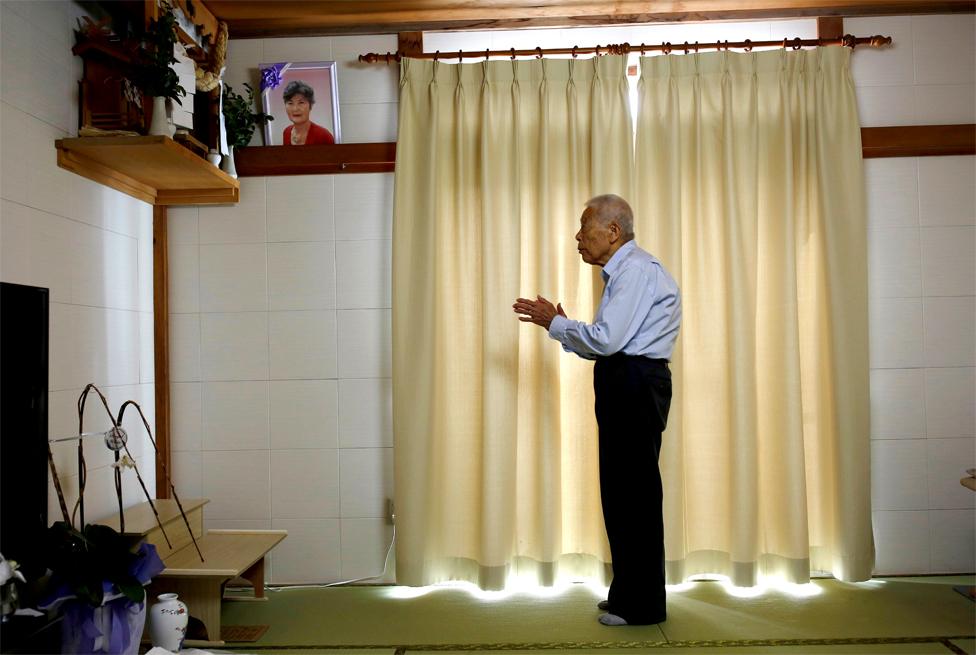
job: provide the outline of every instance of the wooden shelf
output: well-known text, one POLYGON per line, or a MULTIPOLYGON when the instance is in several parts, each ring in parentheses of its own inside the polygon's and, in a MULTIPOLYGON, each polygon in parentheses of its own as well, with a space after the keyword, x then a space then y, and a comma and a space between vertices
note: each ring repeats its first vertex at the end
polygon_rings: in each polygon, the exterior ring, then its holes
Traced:
POLYGON ((976 125, 970 124, 950 125, 900 126, 861 128, 863 158, 969 155, 976 154, 976 125))
POLYGON ((237 172, 242 177, 292 175, 393 172, 396 156, 396 142, 382 143, 361 143, 318 145, 249 147, 235 150, 237 172))
POLYGON ((55 142, 60 167, 154 205, 198 205, 235 203, 239 201, 239 182, 170 138, 163 136, 133 137, 95 137, 62 139, 55 142))

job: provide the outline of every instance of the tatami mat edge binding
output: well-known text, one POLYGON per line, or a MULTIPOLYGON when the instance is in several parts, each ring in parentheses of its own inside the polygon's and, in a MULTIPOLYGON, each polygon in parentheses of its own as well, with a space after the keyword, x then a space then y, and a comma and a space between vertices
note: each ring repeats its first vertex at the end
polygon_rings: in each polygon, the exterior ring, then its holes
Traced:
POLYGON ((657 641, 547 642, 527 643, 407 644, 328 645, 324 644, 278 645, 263 646, 252 644, 226 645, 221 648, 228 651, 244 650, 248 651, 329 650, 367 650, 394 649, 398 652, 413 651, 478 651, 541 650, 668 648, 673 649, 682 648, 729 647, 816 646, 938 643, 954 651, 949 642, 953 640, 974 638, 973 634, 966 635, 890 638, 801 639, 739 640, 657 641))

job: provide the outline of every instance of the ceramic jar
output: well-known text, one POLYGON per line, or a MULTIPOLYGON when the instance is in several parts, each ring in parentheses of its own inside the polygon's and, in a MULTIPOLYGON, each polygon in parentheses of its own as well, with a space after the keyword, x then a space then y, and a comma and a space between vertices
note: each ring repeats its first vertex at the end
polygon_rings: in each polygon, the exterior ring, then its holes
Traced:
POLYGON ((152 645, 175 653, 180 650, 185 637, 189 616, 186 605, 180 601, 176 593, 167 593, 158 595, 158 602, 151 607, 149 615, 149 631, 152 645))

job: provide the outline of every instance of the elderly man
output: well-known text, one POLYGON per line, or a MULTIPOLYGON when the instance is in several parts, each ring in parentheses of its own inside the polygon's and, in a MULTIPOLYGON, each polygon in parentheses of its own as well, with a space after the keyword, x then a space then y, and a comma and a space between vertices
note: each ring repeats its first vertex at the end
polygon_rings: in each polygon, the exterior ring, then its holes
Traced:
POLYGON ((513 306, 520 320, 541 326, 569 352, 596 361, 594 368, 595 411, 599 429, 600 481, 603 513, 611 551, 614 576, 607 599, 597 606, 609 612, 598 617, 604 625, 650 624, 666 620, 662 502, 662 486, 658 460, 671 400, 671 378, 668 366, 678 334, 681 317, 680 289, 659 261, 634 243, 633 213, 628 203, 616 195, 602 195, 587 201, 575 239, 584 263, 601 267, 605 286, 593 324, 569 319, 561 307, 538 295, 535 300, 519 298, 513 306))

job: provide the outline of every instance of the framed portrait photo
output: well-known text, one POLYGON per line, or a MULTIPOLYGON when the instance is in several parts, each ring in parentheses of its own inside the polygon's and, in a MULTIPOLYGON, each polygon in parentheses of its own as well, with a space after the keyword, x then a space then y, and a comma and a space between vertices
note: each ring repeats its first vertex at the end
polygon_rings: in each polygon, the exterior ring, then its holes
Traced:
POLYGON ((335 61, 291 62, 259 64, 261 77, 260 92, 264 112, 273 116, 274 120, 266 122, 264 128, 266 145, 306 145, 336 143, 341 143, 338 90, 335 61))

